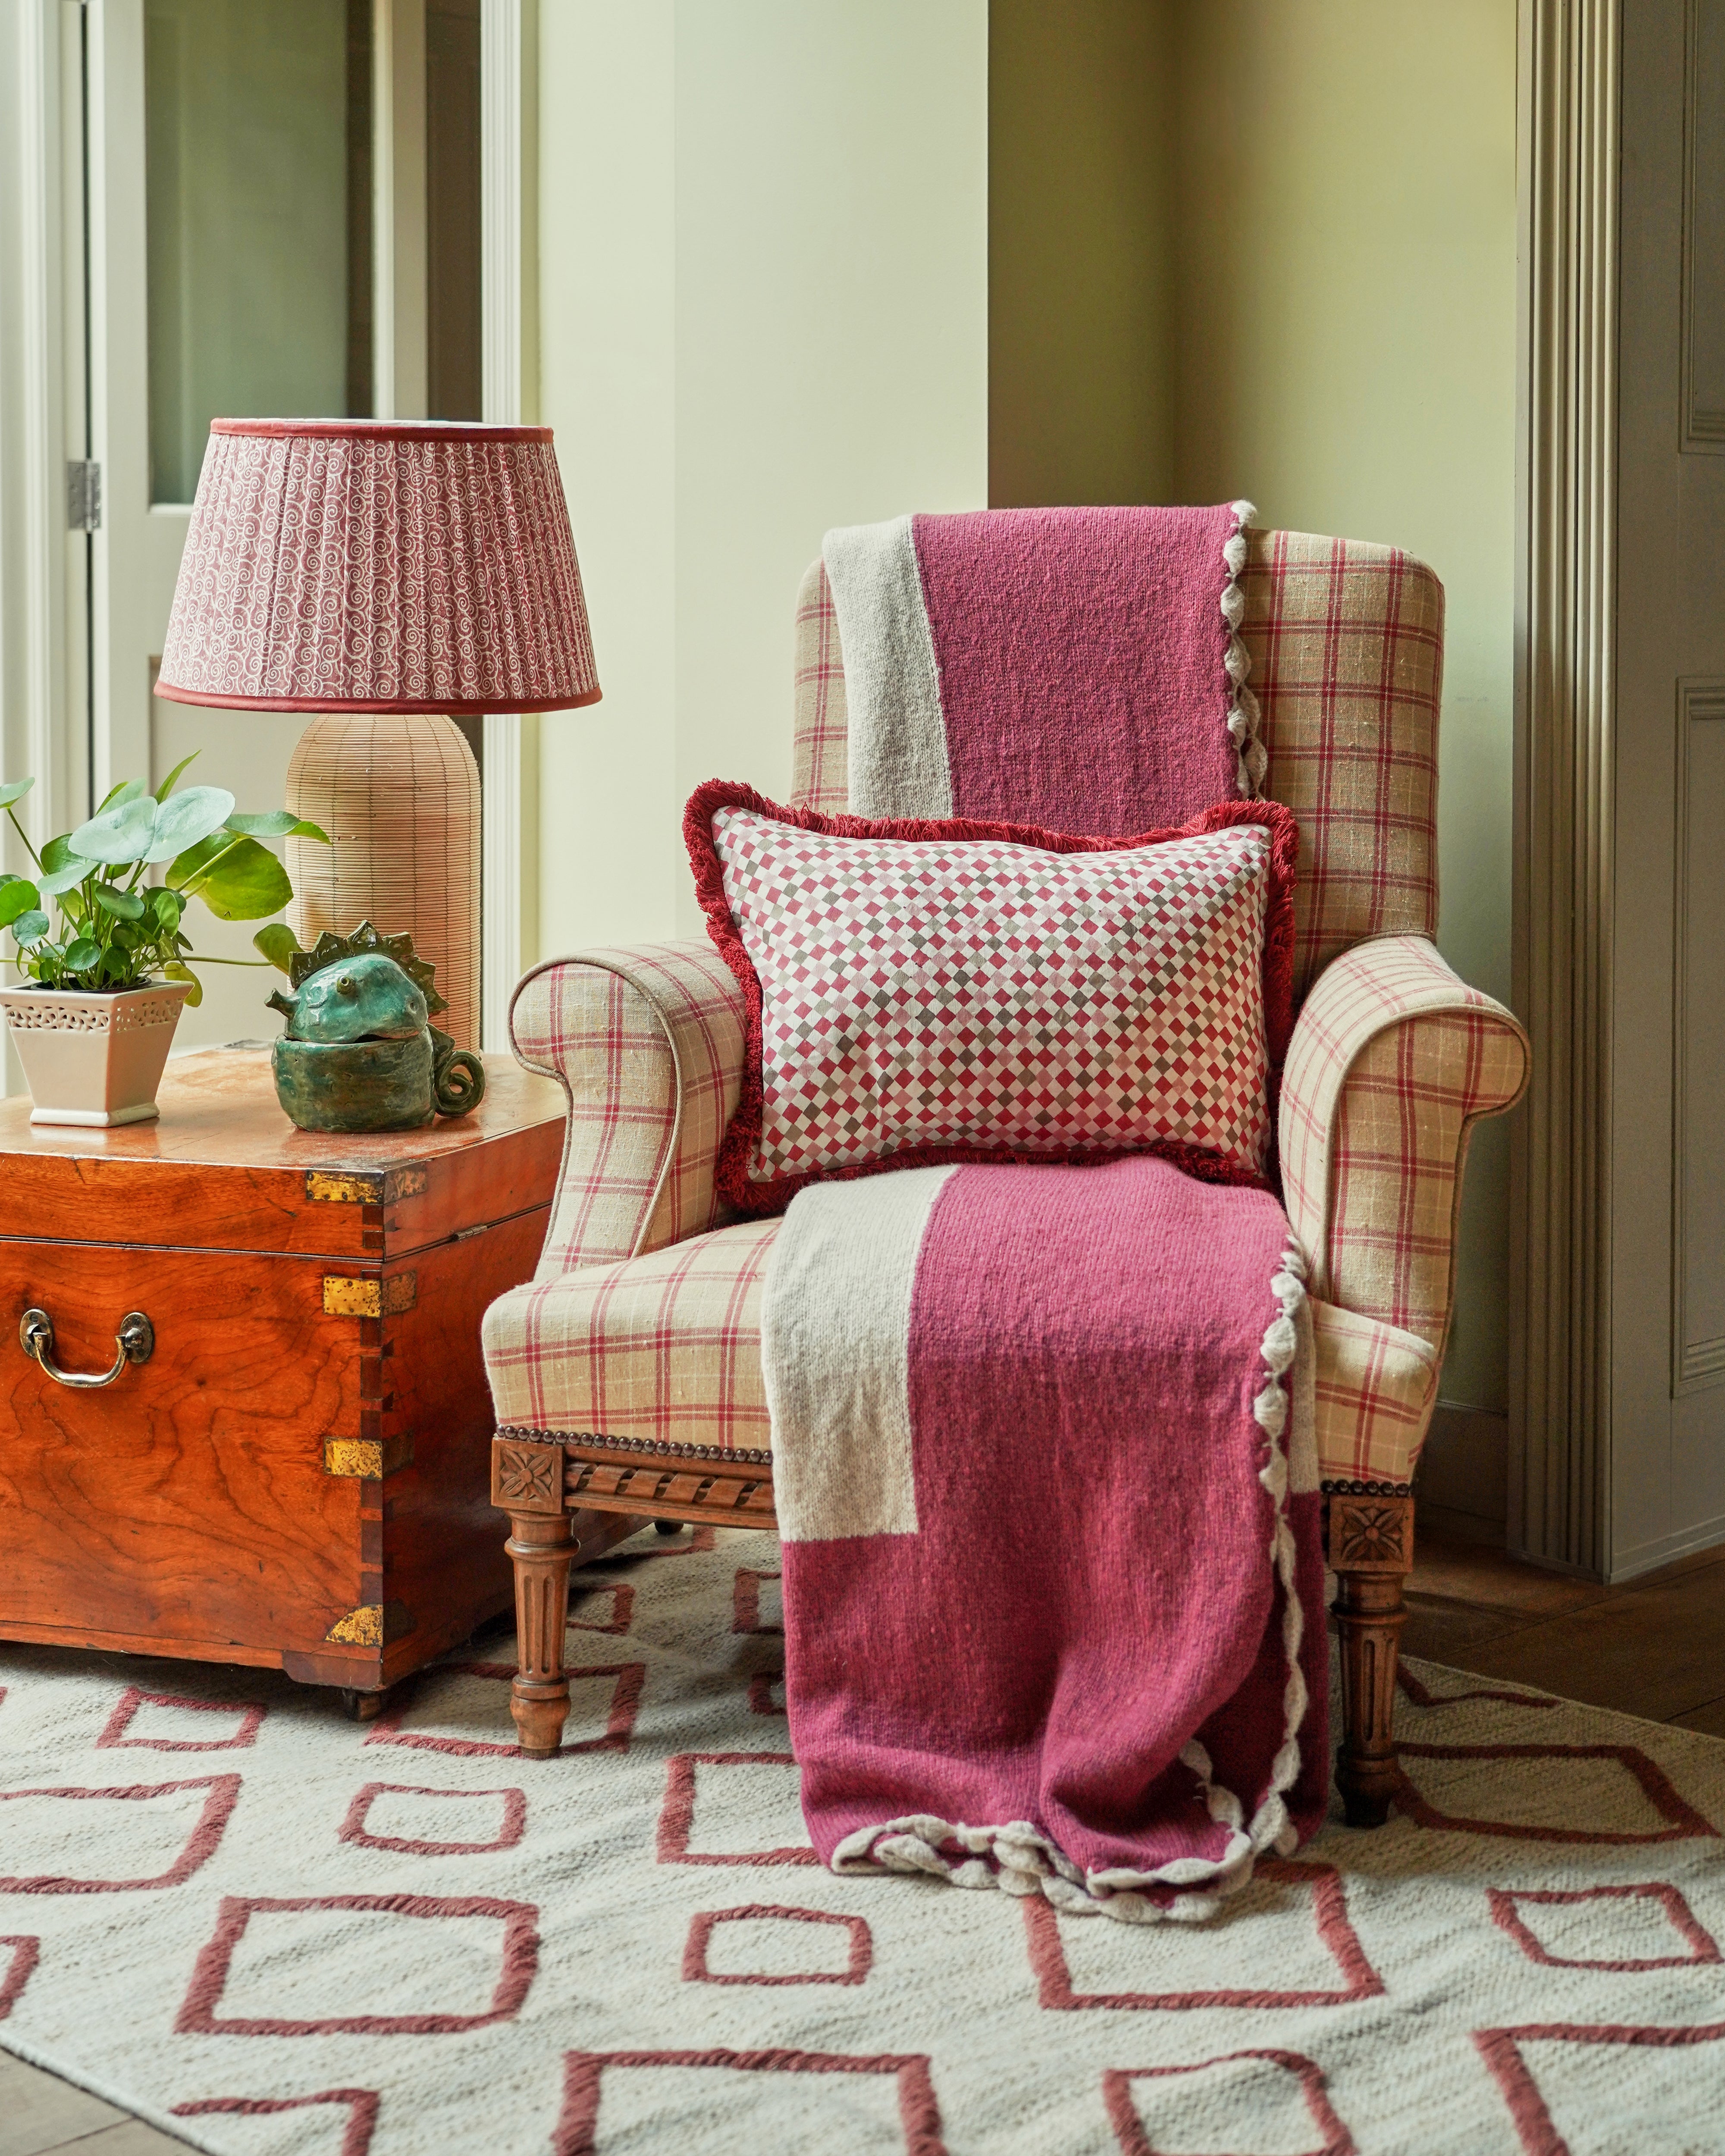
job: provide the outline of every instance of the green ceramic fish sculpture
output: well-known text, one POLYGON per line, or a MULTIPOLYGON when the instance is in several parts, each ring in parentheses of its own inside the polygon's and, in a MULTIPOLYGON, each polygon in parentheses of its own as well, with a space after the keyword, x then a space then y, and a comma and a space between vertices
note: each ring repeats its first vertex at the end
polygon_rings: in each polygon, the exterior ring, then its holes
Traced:
POLYGON ((428 1025, 428 1011, 425 996, 398 963, 382 953, 370 953, 337 962, 310 976, 291 1000, 277 993, 269 1001, 287 1017, 286 1036, 294 1040, 349 1043, 367 1040, 399 1040, 414 1037, 428 1025))
POLYGON ((415 954, 407 936, 382 936, 367 921, 348 938, 326 932, 309 953, 298 948, 266 952, 288 973, 294 994, 273 993, 268 1001, 288 1022, 271 1055, 280 1103, 295 1125, 308 1130, 357 1132, 413 1128, 472 1110, 484 1096, 485 1079, 482 1061, 429 1023, 429 1014, 447 1008, 433 985, 433 968, 415 954))

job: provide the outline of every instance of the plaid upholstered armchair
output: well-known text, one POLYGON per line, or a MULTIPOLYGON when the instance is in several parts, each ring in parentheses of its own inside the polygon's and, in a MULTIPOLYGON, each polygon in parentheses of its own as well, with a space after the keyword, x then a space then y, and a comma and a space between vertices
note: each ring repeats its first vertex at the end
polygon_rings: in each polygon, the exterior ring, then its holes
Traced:
MULTIPOLYGON (((1528 1045, 1512 1016, 1457 978, 1437 952, 1435 794, 1444 594, 1432 572, 1399 551, 1272 531, 1251 535, 1243 625, 1269 757, 1266 792, 1294 809, 1301 831, 1295 988, 1298 1015, 1280 1094, 1279 1151, 1286 1211, 1309 1258, 1317 1351, 1317 1439, 1343 1658, 1343 1737, 1337 1778, 1352 1822, 1381 1823, 1397 1783, 1391 1722, 1404 1576, 1412 1563, 1412 1476, 1433 1409, 1450 1310, 1461 1173, 1472 1123, 1512 1106, 1527 1082, 1528 1045)), ((759 1348, 762 1283, 778 1221, 727 1222, 714 1192, 713 1163, 743 1067, 741 990, 709 945, 680 942, 596 950, 542 964, 520 984, 511 1019, 517 1055, 565 1085, 571 1106, 562 1182, 536 1279, 492 1306, 484 1337, 497 1414, 493 1496, 511 1517, 521 1659, 511 1703, 526 1751, 554 1753, 569 1706, 562 1647, 570 1567, 649 1521, 762 1526, 774 1523, 769 1424, 759 1348)), ((845 678, 832 599, 819 563, 805 578, 798 605, 794 802, 826 812, 847 808, 845 678)))

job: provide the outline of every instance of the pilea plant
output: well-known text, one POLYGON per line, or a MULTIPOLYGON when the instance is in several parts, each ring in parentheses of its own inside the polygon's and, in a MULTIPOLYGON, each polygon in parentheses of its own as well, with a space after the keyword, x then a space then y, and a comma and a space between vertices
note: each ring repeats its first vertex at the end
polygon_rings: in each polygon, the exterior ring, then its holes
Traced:
POLYGON ((222 920, 254 920, 280 911, 292 897, 292 886, 280 861, 259 839, 294 835, 329 843, 321 828, 285 809, 255 814, 236 814, 234 794, 213 785, 172 789, 193 758, 187 757, 151 794, 139 779, 115 787, 90 819, 36 851, 18 820, 14 805, 35 783, 29 778, 0 786, 0 801, 35 865, 35 875, 0 875, 0 928, 9 928, 18 948, 4 963, 44 987, 112 993, 140 988, 159 978, 188 984, 191 1004, 200 1002, 203 988, 192 964, 268 964, 270 961, 217 959, 195 954, 182 923, 194 896, 222 920))

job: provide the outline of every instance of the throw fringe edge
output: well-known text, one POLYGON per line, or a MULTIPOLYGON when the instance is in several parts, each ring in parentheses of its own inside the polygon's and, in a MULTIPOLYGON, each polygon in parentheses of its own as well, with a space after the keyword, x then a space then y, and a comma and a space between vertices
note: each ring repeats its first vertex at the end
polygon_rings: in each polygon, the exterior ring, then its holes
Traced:
POLYGON ((1268 1457, 1257 1478, 1273 1500, 1273 1527, 1267 1554, 1283 1594, 1282 1641, 1286 1666, 1283 1737, 1272 1763, 1269 1789, 1248 1825, 1240 1798, 1214 1779, 1209 1754, 1195 1738, 1183 1747, 1179 1761, 1197 1776, 1210 1818, 1230 1831, 1220 1858, 1181 1857, 1147 1872, 1116 1867, 1086 1874, 1049 1839, 1025 1820, 975 1828, 927 1815, 908 1815, 855 1830, 834 1849, 833 1872, 922 1872, 969 1890, 999 1889, 1019 1897, 1040 1893, 1059 1911, 1132 1923, 1203 1921, 1214 1914, 1223 1899, 1246 1887, 1265 1850, 1292 1855, 1298 1836, 1285 1802, 1301 1766, 1299 1737, 1310 1701, 1299 1658, 1304 1639, 1304 1612, 1296 1591, 1296 1544, 1287 1516, 1289 1470, 1286 1439, 1290 1402, 1284 1379, 1298 1351, 1298 1314, 1306 1301, 1307 1260, 1291 1240, 1269 1286, 1280 1309, 1264 1335, 1260 1352, 1268 1376, 1253 1402, 1254 1418, 1268 1439, 1268 1457), (1140 1891, 1152 1886, 1186 1889, 1164 1905, 1140 1891), (969 1854, 956 1863, 942 1851, 952 1843, 969 1854))
POLYGON ((1228 574, 1220 597, 1220 613, 1229 634, 1223 662, 1229 679, 1230 702, 1226 724, 1236 749, 1239 791, 1245 798, 1259 798, 1267 767, 1267 752, 1260 737, 1260 712, 1258 701, 1248 682, 1251 666, 1250 654, 1239 632, 1245 609, 1245 597, 1239 581, 1249 553, 1247 535, 1257 515, 1254 504, 1241 499, 1230 505, 1237 522, 1222 552, 1228 574))

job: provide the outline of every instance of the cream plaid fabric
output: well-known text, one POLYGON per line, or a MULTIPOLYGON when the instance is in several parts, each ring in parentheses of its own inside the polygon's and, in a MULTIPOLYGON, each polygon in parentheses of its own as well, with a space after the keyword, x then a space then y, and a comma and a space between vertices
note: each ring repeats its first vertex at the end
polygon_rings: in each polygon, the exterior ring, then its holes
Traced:
MULTIPOLYGON (((1329 1478, 1408 1480, 1429 1419, 1452 1296, 1456 1204, 1471 1123, 1512 1106, 1527 1081, 1527 1040, 1507 1011, 1457 980, 1428 940, 1436 926, 1435 746, 1441 669, 1443 593, 1432 572, 1397 550, 1297 534, 1258 533, 1243 576, 1247 640, 1270 756, 1266 791, 1294 808, 1301 829, 1295 990, 1305 997, 1282 1084, 1279 1136, 1286 1207, 1313 1263, 1321 1466, 1329 1478)), ((774 1223, 720 1229, 712 1188, 712 1159, 739 1088, 742 998, 728 972, 705 945, 685 944, 594 952, 537 968, 518 992, 513 1025, 522 1060, 562 1077, 572 1104, 562 1187, 536 1285, 505 1296, 486 1319, 486 1353, 501 1422, 718 1446, 768 1443, 758 1352, 760 1287, 774 1223)), ((831 593, 819 562, 805 576, 797 606, 793 800, 831 814, 848 807, 845 676, 831 593)))
POLYGON ((1420 1337, 1441 1352, 1452 1298, 1457 1212, 1467 1141, 1474 1121, 1513 1106, 1527 1081, 1529 1049, 1520 1025, 1503 1007, 1461 982, 1424 937, 1395 937, 1364 942, 1333 961, 1301 1008, 1284 1071, 1278 1121, 1285 1205, 1311 1260, 1313 1293, 1420 1337))
MULTIPOLYGON (((1435 754, 1442 656, 1443 589, 1430 569, 1397 549, 1296 533, 1253 532, 1241 584, 1246 608, 1240 631, 1250 651, 1268 759, 1265 793, 1293 808, 1301 829, 1301 855, 1296 888, 1296 1001, 1332 957, 1366 937, 1436 931, 1435 754)), ((798 598, 793 802, 831 814, 847 809, 847 720, 842 651, 824 565, 817 561, 804 575, 798 598)))
POLYGON ((779 1223, 776 1220, 735 1224, 618 1264, 590 1265, 508 1292, 490 1306, 483 1322, 484 1352, 500 1425, 711 1446, 767 1448, 771 1440, 760 1353, 762 1285, 768 1252, 779 1223))
POLYGON ((553 1214, 535 1279, 550 1281, 572 1267, 630 1256, 703 1232, 718 1218, 712 1168, 724 1127, 737 1101, 743 1060, 742 999, 735 977, 708 943, 688 942, 599 949, 542 963, 523 978, 511 1003, 511 1034, 521 1061, 562 1081, 570 1101, 564 1155, 553 1214))
MULTIPOLYGON (((737 1224, 619 1264, 587 1266, 510 1292, 491 1306, 484 1324, 485 1353, 501 1425, 719 1448, 768 1448, 771 1440, 760 1353, 761 1309, 767 1261, 778 1221, 737 1224)), ((1437 1358, 1423 1340, 1390 1327, 1315 1302, 1317 1417, 1320 1470, 1327 1477, 1408 1480, 1430 1409, 1437 1358)))
POLYGON ((1410 1482, 1436 1395, 1439 1356, 1417 1335, 1312 1297, 1312 1303, 1316 1349, 1315 1414, 1320 1475, 1325 1480, 1410 1482))

